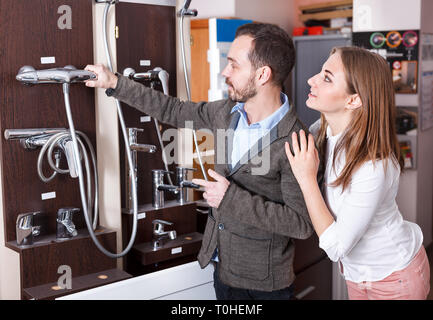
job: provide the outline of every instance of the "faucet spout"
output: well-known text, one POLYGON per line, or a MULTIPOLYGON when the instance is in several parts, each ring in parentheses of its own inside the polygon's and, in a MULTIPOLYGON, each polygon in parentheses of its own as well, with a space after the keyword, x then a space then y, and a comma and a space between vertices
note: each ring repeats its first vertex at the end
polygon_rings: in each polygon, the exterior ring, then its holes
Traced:
POLYGON ((164 226, 167 225, 171 226, 173 223, 168 221, 157 219, 156 219, 152 221, 153 227, 153 232, 152 236, 153 240, 152 239, 153 250, 157 250, 157 249, 161 248, 164 243, 165 240, 169 239, 173 240, 177 238, 177 234, 176 230, 164 231, 164 226))
POLYGON ((153 145, 145 144, 131 143, 130 146, 131 150, 136 151, 142 152, 155 153, 156 151, 156 146, 153 145))

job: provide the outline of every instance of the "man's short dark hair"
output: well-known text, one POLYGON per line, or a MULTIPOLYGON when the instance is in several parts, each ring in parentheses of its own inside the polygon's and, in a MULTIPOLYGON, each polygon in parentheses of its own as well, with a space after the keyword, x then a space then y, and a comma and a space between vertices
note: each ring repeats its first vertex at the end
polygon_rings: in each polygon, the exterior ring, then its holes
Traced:
POLYGON ((261 23, 249 23, 239 27, 236 32, 235 37, 236 38, 243 35, 249 36, 253 38, 253 46, 249 54, 249 58, 254 68, 268 66, 271 68, 273 77, 273 82, 281 86, 289 75, 295 63, 295 50, 293 42, 290 36, 282 29, 276 25, 261 23))

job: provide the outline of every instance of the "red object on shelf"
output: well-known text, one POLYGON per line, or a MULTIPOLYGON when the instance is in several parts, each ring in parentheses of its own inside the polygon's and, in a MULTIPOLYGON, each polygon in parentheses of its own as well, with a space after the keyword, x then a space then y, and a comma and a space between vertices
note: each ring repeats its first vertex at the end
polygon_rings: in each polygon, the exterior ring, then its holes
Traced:
POLYGON ((323 27, 321 26, 315 26, 313 27, 297 27, 293 29, 293 36, 316 35, 322 35, 323 33, 323 27))

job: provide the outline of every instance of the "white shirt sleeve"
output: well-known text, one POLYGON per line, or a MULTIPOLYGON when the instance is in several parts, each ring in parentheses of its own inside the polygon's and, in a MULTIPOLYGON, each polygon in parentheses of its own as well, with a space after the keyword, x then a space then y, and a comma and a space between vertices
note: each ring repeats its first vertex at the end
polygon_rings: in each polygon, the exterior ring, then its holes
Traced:
POLYGON ((369 225, 383 198, 383 191, 389 189, 385 186, 387 183, 382 161, 376 161, 374 166, 370 160, 364 164, 357 170, 353 176, 350 184, 341 196, 342 202, 336 215, 337 219, 323 232, 319 238, 319 245, 327 254, 332 261, 337 261, 347 255, 363 236, 369 225))

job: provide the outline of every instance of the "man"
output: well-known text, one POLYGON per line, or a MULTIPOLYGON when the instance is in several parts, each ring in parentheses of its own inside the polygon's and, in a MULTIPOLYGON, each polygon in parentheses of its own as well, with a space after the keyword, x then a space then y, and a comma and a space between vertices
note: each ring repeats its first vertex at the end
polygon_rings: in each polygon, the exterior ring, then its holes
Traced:
POLYGON ((294 65, 295 54, 292 40, 281 28, 269 24, 247 24, 238 28, 228 55, 228 64, 222 73, 228 85, 230 99, 206 103, 183 102, 178 99, 164 95, 119 75, 114 75, 101 65, 85 67, 98 75, 98 81, 87 81, 86 86, 107 88, 107 94, 112 96, 163 122, 179 127, 184 127, 186 121, 193 121, 194 129, 208 128, 213 131, 216 142, 215 154, 217 161, 223 153, 225 161, 215 163, 215 171, 209 169, 209 175, 216 181, 192 180, 205 187, 204 197, 212 208, 209 215, 198 260, 203 269, 211 260, 215 262, 214 285, 217 299, 290 299, 293 295, 294 273, 293 269, 294 247, 293 239, 307 239, 313 231, 300 189, 292 173, 285 154, 284 141, 291 143, 290 133, 305 128, 296 117, 294 109, 290 106, 286 95, 281 92, 283 83, 294 65), (221 131, 230 133, 221 137, 221 131))

